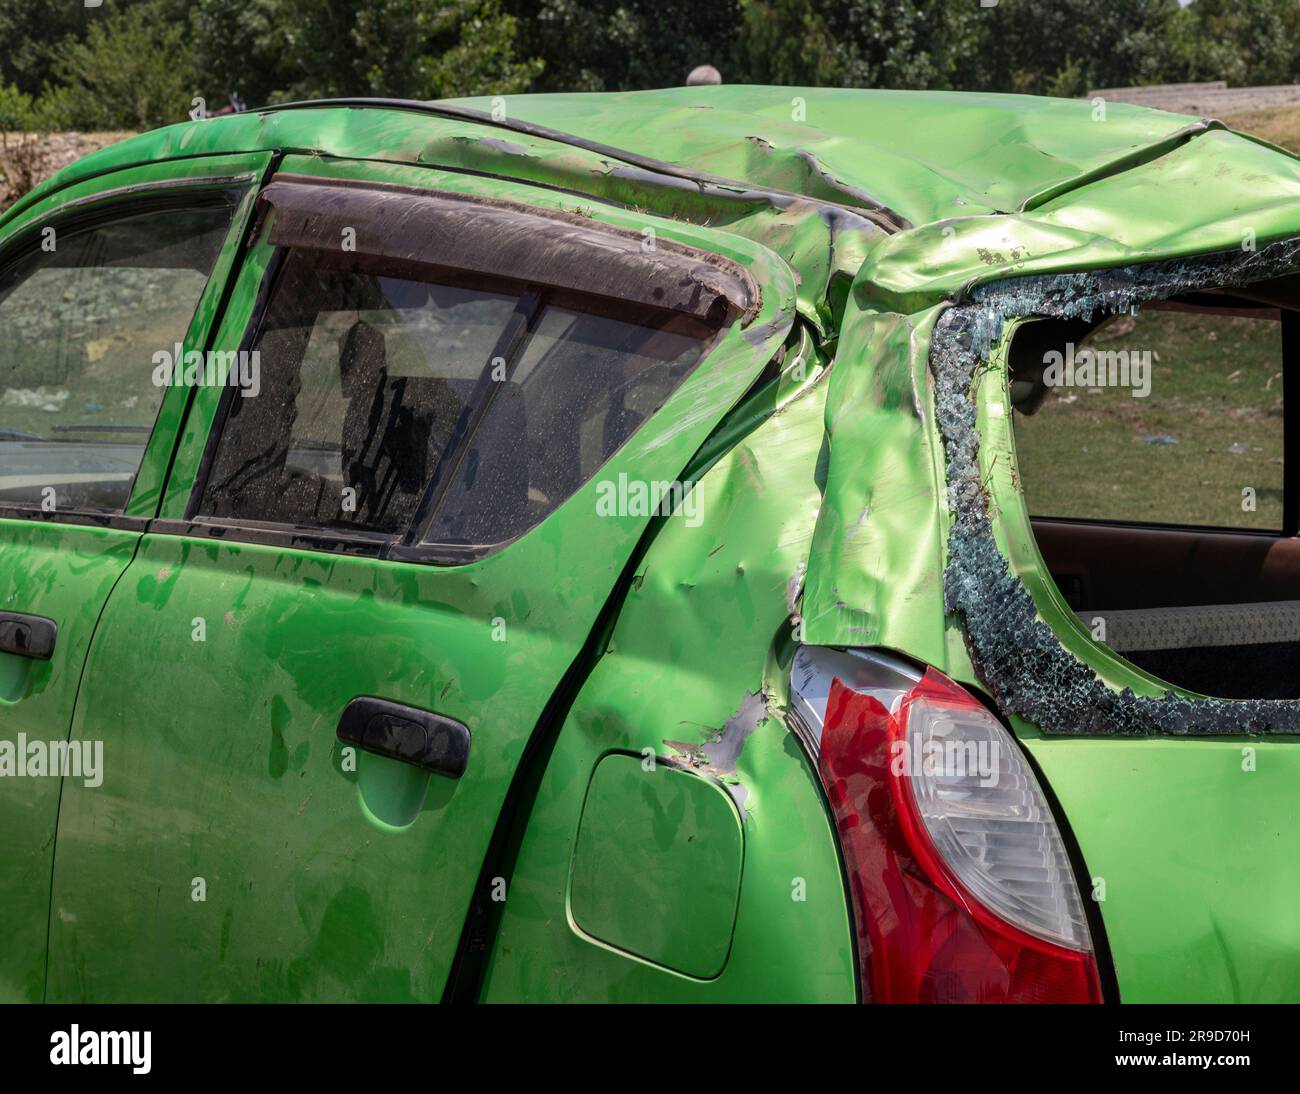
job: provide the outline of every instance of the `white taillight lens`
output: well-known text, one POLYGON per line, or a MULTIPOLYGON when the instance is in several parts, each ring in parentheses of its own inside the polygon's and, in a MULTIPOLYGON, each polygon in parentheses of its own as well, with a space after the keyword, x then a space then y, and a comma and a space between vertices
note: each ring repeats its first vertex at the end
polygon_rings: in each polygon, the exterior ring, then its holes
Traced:
POLYGON ((1091 950, 1087 921, 1064 843, 1041 789, 1015 741, 988 711, 969 696, 936 698, 912 695, 904 703, 904 723, 910 760, 907 781, 919 816, 939 855, 961 884, 991 912, 1037 937, 1082 951, 1091 950))
POLYGON ((1030 767, 1010 733, 974 696, 933 668, 922 673, 896 658, 870 651, 802 647, 794 660, 789 721, 814 760, 836 825, 852 900, 864 999, 900 1002, 1101 1002, 1101 983, 1081 900, 1060 833, 1030 767))

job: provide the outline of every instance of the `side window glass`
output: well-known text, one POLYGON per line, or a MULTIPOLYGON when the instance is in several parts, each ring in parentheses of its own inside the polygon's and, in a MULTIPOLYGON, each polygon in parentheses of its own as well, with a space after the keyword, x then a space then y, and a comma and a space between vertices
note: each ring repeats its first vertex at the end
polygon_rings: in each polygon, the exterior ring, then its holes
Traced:
POLYGON ((91 227, 44 230, 30 249, 0 270, 0 504, 55 510, 119 511, 127 500, 166 387, 155 381, 157 353, 173 353, 184 337, 227 232, 233 209, 224 202, 201 208, 155 208, 91 227))
POLYGON ((458 429, 465 426, 473 393, 519 301, 512 292, 453 284, 430 283, 369 272, 316 266, 307 252, 291 251, 274 289, 254 346, 261 375, 260 391, 230 396, 229 408, 199 508, 201 514, 240 523, 254 522, 396 534, 407 527, 458 429))
POLYGON ((1097 325, 1043 321, 1022 327, 1012 342, 1010 366, 1017 469, 1032 516, 1277 531, 1283 526, 1283 440, 1282 327, 1279 310, 1225 297, 1221 308, 1180 304, 1146 305, 1137 316, 1115 316, 1097 325))
POLYGON ((231 391, 197 515, 237 523, 346 530, 388 537, 401 536, 429 511, 433 513, 428 542, 483 547, 511 540, 541 520, 588 479, 662 403, 703 354, 717 328, 693 317, 619 301, 371 258, 352 260, 313 251, 289 250, 253 343, 263 380, 256 398, 231 391))
POLYGON ((700 358, 711 332, 702 322, 670 313, 652 313, 626 307, 596 310, 578 300, 546 304, 509 380, 498 387, 489 410, 451 484, 425 540, 433 544, 482 545, 504 542, 533 526, 584 484, 661 404, 700 358))

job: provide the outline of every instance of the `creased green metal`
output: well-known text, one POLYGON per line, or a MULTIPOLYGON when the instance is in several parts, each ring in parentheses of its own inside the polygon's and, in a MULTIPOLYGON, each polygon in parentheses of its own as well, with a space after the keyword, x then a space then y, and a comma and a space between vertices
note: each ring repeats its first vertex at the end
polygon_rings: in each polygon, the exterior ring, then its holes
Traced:
POLYGON ((885 236, 881 228, 848 205, 830 205, 798 195, 772 195, 758 188, 709 186, 655 173, 553 140, 510 133, 492 125, 450 120, 408 110, 372 108, 315 108, 230 116, 168 127, 115 144, 67 167, 15 205, 0 224, 62 187, 119 167, 173 157, 205 157, 259 149, 367 161, 371 178, 386 162, 476 172, 478 186, 491 192, 494 179, 535 183, 542 202, 548 190, 570 208, 605 204, 652 212, 684 222, 715 227, 760 242, 783 256, 798 273, 800 311, 824 333, 832 323, 832 301, 841 297, 869 249, 885 236))
MULTIPOLYGON (((122 143, 70 166, 0 218, 0 234, 37 207, 116 169, 173 157, 199 167, 233 153, 282 151, 293 172, 408 183, 521 200, 634 226, 651 217, 684 240, 715 249, 729 232, 755 263, 796 283, 744 344, 774 344, 795 307, 806 322, 803 343, 788 346, 777 377, 732 412, 699 447, 670 429, 669 441, 707 501, 702 525, 665 520, 645 554, 607 647, 577 696, 544 776, 523 842, 484 994, 490 999, 841 999, 853 997, 852 952, 835 845, 807 762, 779 722, 792 641, 890 647, 980 688, 958 622, 944 611, 941 587, 951 521, 929 355, 940 317, 983 285, 1023 276, 1098 270, 1268 244, 1300 233, 1300 161, 1213 123, 1130 107, 1009 96, 717 86, 638 93, 464 100, 500 120, 462 121, 405 108, 301 108, 182 124, 122 143), (704 749, 756 693, 769 704, 737 755, 731 791, 745 803, 745 859, 733 945, 723 970, 710 981, 684 976, 595 945, 568 921, 564 902, 583 792, 600 757, 615 749, 666 755, 669 740, 704 749), (519 120, 629 151, 625 158, 553 136, 511 130, 519 120), (791 899, 795 879, 806 883, 807 900, 791 899), (641 156, 676 165, 656 172, 641 156)), ((1224 773, 1241 761, 1239 742, 1045 739, 1032 724, 1010 719, 1062 803, 1091 873, 1111 882, 1103 910, 1124 998, 1295 998, 1295 924, 1294 743, 1258 742, 1264 778, 1246 786, 1224 773)), ((475 580, 533 589, 538 575, 525 562, 467 568, 456 590, 357 563, 210 543, 184 557, 155 536, 142 549, 154 571, 123 582, 145 608, 111 604, 105 622, 123 652, 130 640, 166 644, 159 598, 177 588, 218 615, 233 594, 213 555, 225 552, 298 646, 266 630, 231 635, 249 657, 301 663, 315 690, 335 686, 306 650, 326 621, 357 611, 368 627, 414 626, 386 613, 412 597, 461 622, 499 607, 475 580), (305 621, 303 572, 328 611, 305 621)), ((326 998, 338 993, 326 970, 348 929, 384 924, 413 894, 396 883, 373 903, 331 907, 328 893, 304 876, 296 906, 281 907, 286 955, 249 994, 326 998)), ((337 773, 303 727, 345 695, 286 688, 270 726, 294 738, 287 760, 331 787, 337 773)), ((994 510, 1019 511, 1003 409, 991 384, 979 394, 977 425, 1003 463, 982 467, 994 510)), ((544 577, 561 588, 506 614, 550 620, 597 602, 557 560, 569 541, 557 534, 544 577)), ((400 998, 412 985, 400 972, 419 965, 418 997, 435 995, 450 949, 376 962, 372 998, 400 998)), ((162 515, 183 509, 214 407, 199 394, 185 427, 162 515)), ((465 709, 486 718, 499 681, 468 664, 469 646, 432 674, 465 709)), ((125 711, 143 691, 141 665, 107 647, 96 697, 106 711, 125 711)), ((582 638, 576 626, 561 638, 528 630, 528 669, 553 675, 582 638)), ((55 981, 70 996, 83 988, 87 957, 54 921, 55 981)), ((247 319, 267 254, 254 247, 227 311, 231 344, 247 319)), ((369 783, 375 831, 397 838, 408 787, 369 783)), ((69 796, 70 871, 100 832, 92 801, 69 796)), ((199 735, 147 743, 210 764, 221 761, 219 723, 199 735)), ((269 874, 328 842, 311 812, 269 874)), ((149 753, 131 760, 119 797, 158 795, 149 753)), ((251 952, 262 940, 245 903, 229 904, 234 944, 251 952)), ((163 925, 173 946, 202 953, 201 926, 175 917, 163 925)), ((161 813, 188 824, 194 804, 185 789, 165 789, 161 813)), ((219 702, 225 684, 191 663, 195 689, 219 702)), ((195 995, 219 989, 214 972, 182 969, 195 995)), ((1025 528, 998 523, 1003 551, 1023 549, 1025 528)), ((132 983, 145 993, 176 971, 149 966, 132 983)), ((278 788, 259 784, 249 816, 274 799, 278 788)), ((154 695, 147 710, 162 719, 171 697, 154 695)), ((504 778, 513 756, 503 747, 492 771, 504 778)), ((239 858, 212 834, 208 853, 239 858)), ((359 866, 354 890, 376 884, 359 866)), ((671 412, 699 424, 680 399, 671 412)), ((410 862, 437 848, 409 846, 410 862)), ((700 389, 697 410, 718 394, 700 389)), ((1016 570, 1034 569, 1024 548, 1016 570)))
POLYGON ((789 622, 821 497, 825 457, 822 422, 828 378, 807 340, 787 349, 781 372, 723 424, 688 476, 703 493, 703 520, 695 527, 672 517, 663 522, 637 573, 605 650, 577 697, 548 763, 523 840, 484 990, 486 1000, 851 1001, 855 995, 852 942, 838 857, 814 772, 781 718, 786 703, 791 646, 789 622), (726 783, 744 810, 745 861, 734 938, 725 967, 711 980, 694 979, 592 943, 564 911, 567 879, 588 779, 602 755, 615 750, 670 759, 714 739, 756 692, 765 696, 769 713, 747 735, 726 783))
MULTIPOLYGON (((674 479, 762 374, 795 325, 795 284, 789 268, 769 250, 742 238, 601 203, 590 203, 589 217, 707 249, 744 267, 763 290, 759 310, 748 326, 731 325, 653 417, 548 519, 499 552, 467 565, 439 567, 150 533, 104 609, 86 667, 72 732, 73 740, 103 740, 114 760, 100 792, 64 785, 52 892, 48 997, 54 999, 430 1000, 440 998, 493 829, 523 751, 553 691, 580 650, 651 518, 644 514, 605 516, 597 505, 603 479, 674 479), (362 754, 354 778, 344 771, 333 732, 341 710, 359 693, 442 712, 474 728, 474 761, 458 781, 437 780, 388 758, 362 754), (170 684, 160 688, 157 661, 140 650, 166 650, 166 681, 184 681, 183 707, 170 684), (210 882, 203 905, 191 902, 187 879, 202 875, 210 882), (190 638, 195 618, 208 621, 204 642, 190 638), (496 618, 508 629, 507 642, 492 637, 496 618), (274 840, 264 839, 268 822, 281 826, 274 840), (225 939, 214 960, 212 938, 225 939)), ((283 170, 478 193, 544 207, 576 204, 567 194, 407 165, 349 164, 289 156, 283 170)), ((196 390, 162 510, 181 505, 199 473, 203 442, 223 392, 211 385, 196 390)), ((268 244, 259 240, 241 269, 215 347, 237 348, 265 273, 268 244)))

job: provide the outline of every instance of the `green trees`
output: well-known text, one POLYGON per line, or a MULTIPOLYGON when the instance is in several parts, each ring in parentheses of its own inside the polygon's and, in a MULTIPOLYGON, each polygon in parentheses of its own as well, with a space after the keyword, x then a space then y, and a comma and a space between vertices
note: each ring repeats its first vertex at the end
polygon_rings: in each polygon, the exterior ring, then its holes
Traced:
POLYGON ((1092 87, 1218 78, 1239 85, 1300 81, 1300 0, 1198 0, 1183 9, 1176 0, 1000 0, 986 8, 971 0, 508 0, 103 0, 99 7, 34 0, 0 0, 0 127, 16 128, 24 117, 80 128, 145 127, 183 119, 196 95, 217 110, 235 94, 252 107, 285 99, 358 95, 424 98, 531 90, 619 90, 679 84, 696 64, 714 63, 728 82, 1017 91, 1078 96, 1092 87))
POLYGON ((195 93, 194 78, 198 56, 189 36, 187 22, 171 0, 153 0, 114 11, 99 21, 89 23, 83 40, 70 35, 51 52, 53 83, 41 101, 63 94, 66 111, 80 129, 146 128, 184 119, 195 93))
POLYGON ((982 85, 1012 91, 1082 97, 1090 88, 1165 82, 1186 78, 1175 52, 1173 28, 1181 13, 1177 0, 1052 0, 1047 4, 1018 0, 1001 0, 996 7, 988 10, 978 76, 982 85))
POLYGON ((985 34, 986 13, 978 5, 960 0, 915 0, 904 5, 887 0, 741 0, 741 20, 734 49, 735 67, 757 82, 785 84, 901 88, 952 88, 969 85, 985 34))
POLYGON ((521 92, 542 72, 541 61, 516 56, 517 19, 500 8, 497 0, 328 0, 259 0, 232 13, 229 0, 201 0, 197 18, 202 56, 210 60, 223 88, 237 89, 246 102, 255 105, 277 100, 365 95, 422 99, 493 92, 521 92), (246 45, 257 59, 252 67, 228 52, 225 42, 233 39, 246 45))
POLYGON ((538 90, 606 90, 662 87, 682 84, 690 70, 700 63, 712 63, 724 69, 724 79, 736 80, 735 68, 729 63, 739 24, 741 3, 732 0, 544 0, 540 3, 517 0, 510 7, 519 19, 521 41, 526 54, 543 58, 546 66, 536 84, 538 90))
POLYGON ((221 109, 235 93, 249 106, 290 99, 357 95, 423 98, 524 91, 543 73, 543 61, 517 52, 519 20, 493 0, 271 0, 197 0, 107 0, 99 9, 47 4, 44 0, 0 0, 0 39, 7 43, 0 65, 0 98, 25 95, 58 111, 67 124, 79 128, 144 128, 184 120, 196 96, 204 99, 209 110, 221 109), (48 13, 66 8, 78 17, 50 20, 48 13))
POLYGON ((1184 49, 1193 79, 1226 79, 1230 84, 1242 86, 1288 83, 1300 80, 1300 5, 1295 0, 1198 0, 1186 13, 1186 27, 1182 30, 1187 40, 1184 49))

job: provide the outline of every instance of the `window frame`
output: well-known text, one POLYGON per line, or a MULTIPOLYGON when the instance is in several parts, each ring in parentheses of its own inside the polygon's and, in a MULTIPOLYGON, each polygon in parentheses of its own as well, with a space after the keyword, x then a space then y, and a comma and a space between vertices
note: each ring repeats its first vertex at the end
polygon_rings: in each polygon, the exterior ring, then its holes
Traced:
MULTIPOLYGON (((224 299, 239 248, 248 227, 258 184, 270 159, 269 154, 212 157, 208 162, 158 163, 123 169, 59 191, 21 212, 0 239, 0 275, 39 250, 43 232, 52 226, 59 233, 84 231, 154 212, 224 205, 230 210, 225 236, 180 339, 187 348, 206 343, 213 327, 212 316, 224 299)), ((164 391, 122 506, 113 510, 76 507, 51 511, 0 500, 0 520, 21 520, 144 532, 157 510, 191 390, 169 385, 164 391), (142 487, 141 478, 152 479, 142 487)))
MULTIPOLYGON (((239 339, 237 350, 250 352, 260 339, 267 314, 291 254, 305 254, 317 265, 442 284, 455 284, 514 293, 520 301, 480 374, 469 402, 470 417, 448 442, 449 461, 441 462, 423 492, 412 519, 397 533, 217 517, 202 512, 202 504, 236 393, 229 385, 221 392, 181 519, 158 519, 150 523, 150 531, 345 554, 382 560, 458 566, 497 554, 551 518, 567 498, 535 523, 504 540, 488 544, 425 543, 424 539, 438 514, 439 508, 503 385, 491 379, 491 360, 504 356, 507 382, 513 376, 534 324, 550 302, 624 319, 630 310, 645 316, 677 317, 704 325, 705 320, 684 313, 571 288, 448 266, 406 257, 318 249, 263 241, 270 252, 252 313, 239 339)), ((705 363, 738 315, 733 308, 702 342, 699 360, 677 380, 670 395, 705 363)), ((604 467, 650 421, 649 417, 601 462, 604 467)), ((584 482, 599 474, 599 467, 584 482)))

